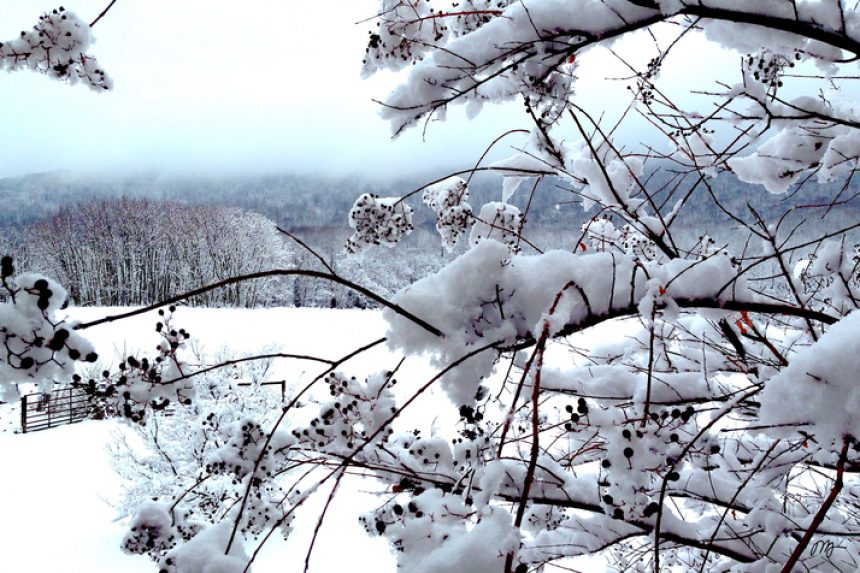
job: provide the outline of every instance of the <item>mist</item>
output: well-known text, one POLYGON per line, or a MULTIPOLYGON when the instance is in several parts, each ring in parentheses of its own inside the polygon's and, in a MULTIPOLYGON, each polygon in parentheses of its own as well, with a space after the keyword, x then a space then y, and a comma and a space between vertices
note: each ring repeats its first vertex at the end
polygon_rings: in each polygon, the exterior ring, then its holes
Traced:
MULTIPOLYGON (((110 176, 156 173, 172 176, 213 176, 290 173, 384 181, 407 177, 438 176, 441 172, 472 167, 494 137, 510 129, 531 127, 518 101, 488 106, 475 119, 468 121, 462 108, 451 108, 447 122, 432 121, 391 140, 389 126, 378 117, 378 103, 400 80, 395 73, 361 80, 361 60, 371 23, 355 23, 374 15, 375 1, 330 3, 261 0, 239 10, 227 2, 190 0, 181 3, 155 0, 144 3, 119 1, 94 29, 97 41, 91 51, 115 81, 115 91, 97 94, 80 85, 68 86, 26 71, 0 75, 0 122, 5 128, 0 143, 0 178, 36 172, 59 171, 110 176)), ((629 104, 630 69, 605 48, 594 48, 581 56, 576 102, 611 126, 629 104)), ((737 55, 719 51, 701 38, 691 38, 694 50, 676 50, 666 63, 664 88, 671 91, 674 84, 690 86, 685 76, 709 62, 707 81, 736 68, 737 55)), ((55 6, 47 2, 6 3, 2 8, 0 38, 10 38, 33 25, 40 13, 55 6)), ((625 144, 667 145, 665 138, 632 113, 619 134, 625 144)), ((88 21, 104 8, 105 0, 80 0, 67 7, 88 21)), ((644 62, 657 52, 645 34, 624 41, 642 44, 632 51, 644 62)), ((496 149, 489 160, 509 154, 523 141, 512 136, 496 149)), ((575 138, 575 132, 558 136, 575 138)))

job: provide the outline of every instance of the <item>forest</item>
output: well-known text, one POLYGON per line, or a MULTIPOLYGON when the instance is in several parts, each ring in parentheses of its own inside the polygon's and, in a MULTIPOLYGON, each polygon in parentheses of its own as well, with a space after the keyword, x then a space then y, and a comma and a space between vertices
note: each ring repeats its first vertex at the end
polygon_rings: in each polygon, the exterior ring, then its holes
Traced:
MULTIPOLYGON (((384 195, 421 186, 417 180, 355 186, 353 181, 287 175, 263 177, 177 178, 150 176, 100 179, 59 173, 0 179, 0 199, 6 207, 0 215, 0 246, 24 267, 47 275, 67 286, 72 304, 110 306, 149 305, 174 294, 233 276, 293 264, 298 267, 318 268, 318 262, 277 228, 285 229, 313 246, 342 275, 387 296, 440 268, 464 250, 463 244, 452 254, 439 246, 431 212, 418 212, 414 218, 415 232, 397 248, 372 251, 356 261, 344 249, 350 229, 344 216, 359 193, 371 192, 384 195), (129 280, 135 269, 144 273, 129 280)), ((800 207, 796 220, 813 221, 831 209, 828 198, 838 193, 840 183, 803 182, 789 197, 775 196, 724 173, 712 183, 715 197, 688 206, 689 216, 676 227, 676 232, 695 240, 706 235, 722 246, 742 247, 715 201, 732 212, 741 211, 752 197, 760 214, 769 219, 800 207)), ((374 307, 376 303, 344 287, 297 278, 253 282, 190 299, 188 303, 209 306, 284 306, 337 308, 374 307)), ((574 249, 582 238, 580 228, 591 218, 574 191, 555 178, 541 181, 530 197, 524 194, 509 199, 522 210, 530 202, 528 233, 523 247, 574 249), (556 232, 562 223, 573 231, 567 235, 556 232)), ((500 184, 500 177, 478 173, 469 189, 476 204, 490 202, 500 184)), ((860 217, 857 206, 851 203, 828 217, 841 227, 860 217)), ((651 179, 663 186, 671 181, 665 173, 655 168, 651 179)), ((845 195, 857 194, 857 183, 849 179, 845 195)), ((821 229, 813 223, 802 230, 812 236, 821 229)))

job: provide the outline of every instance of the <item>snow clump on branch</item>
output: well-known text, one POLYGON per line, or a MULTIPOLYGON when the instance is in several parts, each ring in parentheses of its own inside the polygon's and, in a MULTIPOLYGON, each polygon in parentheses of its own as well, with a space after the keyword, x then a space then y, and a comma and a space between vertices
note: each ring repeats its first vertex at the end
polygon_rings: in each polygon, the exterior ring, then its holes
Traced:
POLYGON ((860 386, 857 382, 857 374, 860 370, 860 311, 855 310, 834 325, 816 342, 795 354, 790 365, 771 379, 761 395, 761 418, 764 423, 783 427, 770 430, 773 434, 793 436, 800 426, 818 440, 822 447, 827 448, 835 444, 837 451, 844 438, 860 436, 860 386))
POLYGON ((92 89, 98 91, 110 90, 114 83, 98 64, 96 58, 86 53, 93 42, 90 26, 74 14, 60 7, 42 15, 31 31, 21 31, 19 38, 0 43, 0 70, 15 71, 22 69, 29 69, 72 84, 82 82, 92 89))
POLYGON ((347 252, 357 254, 372 246, 381 245, 392 247, 413 230, 412 215, 413 209, 399 198, 395 197, 385 197, 381 198, 370 194, 363 194, 356 201, 349 214, 349 224, 355 233, 348 239, 346 247, 347 252))
POLYGON ((429 186, 424 189, 422 196, 423 202, 435 211, 437 215, 436 228, 442 238, 443 245, 450 252, 456 244, 461 234, 473 224, 472 208, 467 201, 469 194, 467 183, 462 178, 454 176, 429 186))
POLYGON ((0 302, 0 337, 4 348, 0 356, 0 400, 11 401, 18 397, 17 383, 36 382, 42 391, 50 391, 55 380, 67 378, 74 372, 76 362, 95 362, 98 358, 92 345, 74 330, 75 323, 68 322, 61 316, 60 309, 66 302, 67 294, 63 287, 52 280, 34 273, 23 273, 16 276, 12 258, 6 255, 0 264, 0 291, 6 302, 0 302))
MULTIPOLYGON (((649 280, 663 298, 685 300, 753 300, 742 279, 723 292, 722 287, 736 279, 736 271, 729 256, 719 253, 702 260, 674 260, 663 263, 637 260, 634 256, 609 253, 576 254, 557 250, 538 255, 513 255, 505 245, 493 239, 480 242, 439 272, 416 282, 398 293, 393 301, 418 316, 432 316, 435 325, 446 334, 441 339, 423 330, 410 321, 389 310, 384 312, 389 328, 388 336, 391 344, 409 353, 433 352, 439 365, 446 364, 468 352, 489 343, 512 346, 519 341, 536 338, 546 312, 559 292, 571 281, 576 287, 565 291, 559 310, 550 318, 552 335, 576 330, 589 320, 612 315, 636 314, 649 291, 649 280)), ((472 403, 481 378, 489 374, 494 362, 489 351, 467 362, 474 368, 461 367, 450 373, 443 382, 445 390, 456 405, 472 403)))

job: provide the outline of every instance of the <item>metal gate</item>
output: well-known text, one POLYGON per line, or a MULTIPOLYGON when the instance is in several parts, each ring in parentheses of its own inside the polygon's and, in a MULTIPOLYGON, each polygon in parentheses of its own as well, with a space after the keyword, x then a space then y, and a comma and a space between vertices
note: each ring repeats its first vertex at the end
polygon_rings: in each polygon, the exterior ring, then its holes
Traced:
MULTIPOLYGON (((286 401, 286 380, 282 380, 280 381, 268 381, 257 383, 261 386, 276 386, 280 387, 282 402, 286 401)), ((239 387, 250 387, 255 384, 251 382, 240 382, 236 384, 239 387)))
POLYGON ((90 411, 88 395, 74 388, 57 389, 45 394, 40 393, 21 396, 21 430, 26 433, 81 421, 87 419, 90 411))

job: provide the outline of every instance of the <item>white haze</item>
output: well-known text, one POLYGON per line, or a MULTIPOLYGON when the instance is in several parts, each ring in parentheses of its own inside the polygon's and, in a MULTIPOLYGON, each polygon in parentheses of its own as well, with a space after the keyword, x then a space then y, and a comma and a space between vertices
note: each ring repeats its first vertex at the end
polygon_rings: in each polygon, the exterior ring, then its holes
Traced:
MULTIPOLYGON (((94 30, 98 41, 91 51, 115 80, 115 92, 97 94, 82 86, 66 86, 30 72, 0 74, 0 177, 55 170, 119 175, 144 171, 171 174, 232 174, 293 172, 381 179, 472 166, 490 141, 508 129, 530 127, 519 103, 485 107, 477 118, 467 123, 461 108, 452 109, 446 123, 432 122, 425 131, 414 129, 392 143, 388 125, 378 118, 374 98, 382 99, 398 80, 390 75, 362 81, 358 74, 370 23, 354 23, 373 15, 378 3, 372 0, 315 2, 301 0, 260 0, 239 4, 218 0, 148 1, 120 0, 94 30)), ((604 77, 629 75, 629 71, 604 49, 582 55, 577 101, 597 115, 605 108, 615 115, 628 103, 627 81, 605 81, 604 77)), ((676 50, 664 71, 664 87, 710 88, 715 67, 730 75, 737 65, 737 55, 718 51, 701 39, 694 39, 687 49, 676 50), (696 80, 704 66, 709 71, 696 80)), ((31 28, 41 12, 57 7, 52 2, 9 0, 0 2, 0 40, 12 39, 20 30, 31 28)), ((634 53, 639 64, 656 54, 647 35, 614 45, 620 53, 634 53)), ((104 8, 108 0, 71 0, 67 8, 89 21, 104 8)), ((632 143, 654 135, 635 117, 625 135, 632 143)))

